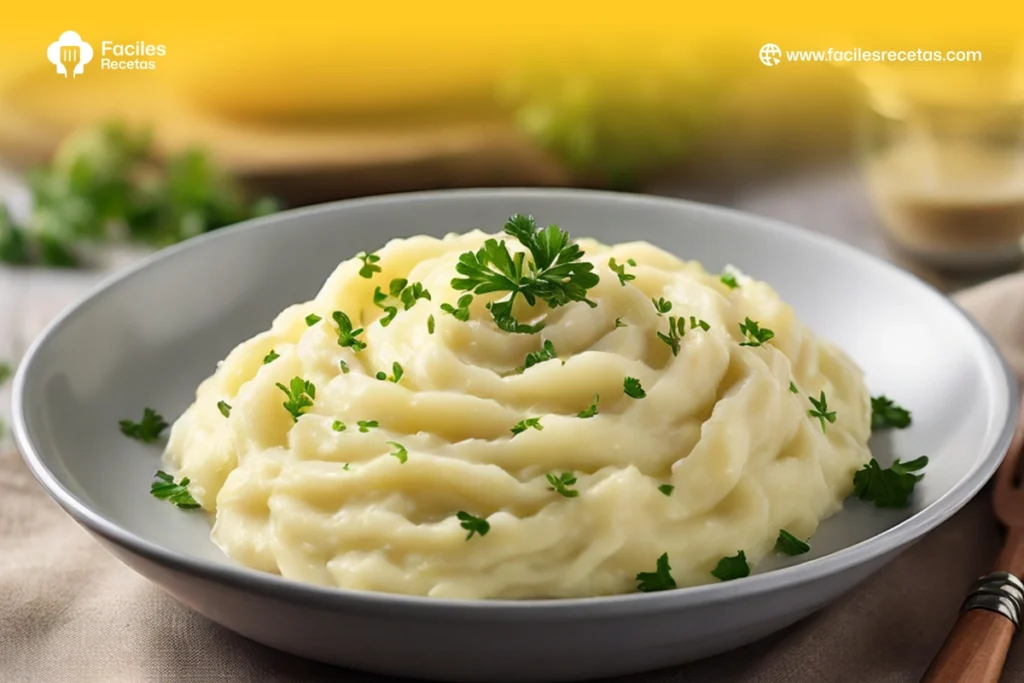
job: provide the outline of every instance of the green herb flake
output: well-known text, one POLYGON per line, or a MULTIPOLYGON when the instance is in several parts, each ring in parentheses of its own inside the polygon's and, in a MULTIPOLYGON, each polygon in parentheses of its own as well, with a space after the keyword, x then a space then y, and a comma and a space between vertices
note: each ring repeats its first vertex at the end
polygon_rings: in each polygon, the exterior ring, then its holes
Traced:
POLYGON ((671 574, 671 568, 669 564, 668 554, 664 553, 656 560, 656 570, 653 572, 641 572, 637 574, 635 579, 638 583, 638 590, 642 592, 654 592, 675 589, 677 585, 671 574))
POLYGON ((740 550, 736 556, 722 558, 711 572, 713 576, 721 581, 728 581, 749 576, 750 572, 750 568, 747 562, 744 551, 740 550))
POLYGON ((428 334, 433 335, 435 331, 435 319, 432 313, 431 315, 428 316, 427 322, 428 334))
POLYGON ((121 432, 128 437, 147 443, 156 441, 163 430, 170 426, 163 417, 152 408, 145 407, 141 422, 134 422, 130 420, 121 420, 119 424, 121 432))
POLYGON ((263 361, 264 365, 271 363, 280 357, 280 356, 276 351, 272 349, 269 353, 264 356, 263 361))
POLYGON ((217 403, 217 407, 221 414, 226 418, 230 417, 232 406, 225 401, 222 400, 217 403))
POLYGON ((792 556, 800 555, 809 552, 810 548, 809 544, 799 539, 786 530, 780 530, 778 538, 775 547, 775 551, 792 556))
POLYGON ((383 381, 388 381, 398 384, 404 375, 404 371, 402 367, 398 362, 394 362, 392 366, 392 373, 389 377, 384 371, 378 371, 375 375, 376 379, 383 381))
POLYGON ((872 416, 872 431, 877 431, 888 428, 904 429, 910 426, 912 420, 910 411, 908 411, 883 395, 871 398, 872 416))
POLYGON ((463 277, 452 279, 451 286, 458 291, 468 291, 479 295, 495 292, 509 292, 507 299, 491 303, 488 307, 497 326, 506 332, 530 334, 540 331, 544 324, 531 325, 523 324, 514 318, 512 311, 516 298, 521 296, 533 307, 539 299, 552 308, 581 301, 595 308, 595 303, 586 298, 587 291, 600 282, 592 264, 582 260, 584 253, 577 244, 571 242, 569 234, 555 225, 539 230, 533 217, 515 214, 505 223, 504 232, 518 240, 529 252, 530 260, 524 252, 511 253, 503 240, 488 239, 478 251, 461 254, 455 270, 463 277))
POLYGON ((626 273, 625 269, 627 264, 636 267, 636 261, 629 258, 625 264, 617 264, 615 257, 609 259, 608 266, 617 276, 621 286, 625 286, 627 282, 635 280, 636 276, 633 274, 626 273))
POLYGON ((791 381, 789 385, 789 390, 791 393, 798 394, 799 390, 794 383, 794 382, 791 381))
POLYGON ((626 377, 624 380, 624 393, 634 399, 642 399, 646 397, 646 392, 643 388, 639 379, 632 377, 626 377))
POLYGON ((175 483, 174 477, 159 469, 154 476, 155 480, 151 485, 151 494, 158 499, 165 500, 182 509, 196 509, 201 507, 189 492, 187 488, 190 482, 188 477, 183 478, 179 483, 175 483))
POLYGON ((658 490, 666 496, 671 496, 673 492, 675 487, 669 484, 665 484, 658 486, 658 490))
POLYGON ((305 317, 305 321, 308 327, 311 327, 322 320, 320 316, 314 313, 311 313, 305 317))
POLYGON ((909 504, 910 497, 917 483, 925 476, 919 473, 929 462, 925 455, 904 464, 897 459, 889 469, 883 469, 874 457, 860 470, 855 473, 853 495, 863 501, 872 503, 878 508, 903 508, 909 504))
POLYGON ((332 425, 332 430, 336 432, 341 432, 346 431, 347 427, 343 421, 339 420, 335 420, 332 425))
POLYGON ((485 518, 477 517, 465 511, 458 511, 456 515, 461 527, 469 532, 466 537, 467 542, 476 534, 482 537, 486 535, 490 529, 490 524, 485 518))
POLYGON ((819 419, 823 433, 826 433, 826 423, 835 423, 836 419, 836 415, 835 411, 828 411, 827 400, 824 391, 821 391, 819 400, 808 396, 810 403, 815 407, 808 411, 808 415, 819 419))
POLYGON ((595 394, 592 404, 586 409, 578 413, 577 417, 585 419, 595 417, 598 413, 599 394, 595 394))
POLYGON ((521 370, 527 369, 542 362, 554 359, 558 356, 551 340, 545 340, 541 349, 527 354, 521 370))
POLYGON ((380 261, 380 257, 373 253, 368 253, 364 251, 356 254, 356 258, 361 260, 364 265, 360 268, 359 275, 364 278, 369 279, 373 277, 374 273, 381 272, 381 267, 376 264, 380 261))
POLYGON ((405 464, 408 459, 408 451, 402 444, 392 441, 387 441, 386 443, 395 447, 396 450, 389 454, 398 459, 401 464, 405 464))
POLYGON ((460 297, 457 302, 457 308, 448 303, 442 303, 440 307, 442 311, 450 314, 458 320, 466 323, 470 317, 469 307, 472 303, 474 298, 472 294, 465 294, 460 297))
POLYGON ((349 366, 345 360, 339 360, 339 364, 342 374, 349 374, 350 370, 349 366))
POLYGON ((353 329, 353 325, 349 317, 344 313, 340 311, 336 311, 331 315, 338 327, 338 345, 341 347, 348 347, 352 348, 354 352, 358 352, 366 348, 366 344, 358 339, 358 336, 364 332, 363 328, 353 329))
POLYGON ((542 432, 543 428, 540 422, 541 418, 539 417, 534 417, 525 419, 519 422, 511 428, 512 435, 517 435, 531 428, 542 432))
POLYGON ((545 474, 547 480, 552 486, 548 489, 556 492, 562 496, 568 498, 579 497, 579 491, 569 488, 577 483, 577 479, 572 473, 566 472, 560 475, 556 475, 552 473, 545 474))
POLYGON ((615 319, 615 328, 622 328, 627 327, 627 324, 623 322, 622 321, 621 317, 615 319))
POLYGON ((377 428, 380 426, 377 420, 361 420, 356 423, 361 433, 368 433, 370 429, 377 428))
POLYGON ((685 319, 673 317, 668 317, 668 333, 667 335, 659 331, 657 333, 658 338, 671 347, 673 356, 678 356, 681 345, 681 338, 685 333, 685 319))
POLYGON ((672 302, 661 297, 657 300, 652 298, 651 300, 658 315, 662 315, 669 312, 673 306, 672 302))
POLYGON ((774 332, 766 328, 761 328, 759 324, 747 317, 744 323, 739 323, 740 332, 745 336, 746 340, 740 343, 740 346, 759 347, 774 338, 774 332))
POLYGON ((286 394, 289 399, 282 404, 292 417, 295 423, 303 415, 308 408, 313 406, 316 392, 316 388, 313 383, 296 376, 290 382, 288 387, 280 383, 276 383, 277 387, 286 394))
POLYGON ((738 283, 734 274, 730 273, 724 273, 720 275, 720 281, 730 289, 734 289, 739 287, 739 283, 738 283))

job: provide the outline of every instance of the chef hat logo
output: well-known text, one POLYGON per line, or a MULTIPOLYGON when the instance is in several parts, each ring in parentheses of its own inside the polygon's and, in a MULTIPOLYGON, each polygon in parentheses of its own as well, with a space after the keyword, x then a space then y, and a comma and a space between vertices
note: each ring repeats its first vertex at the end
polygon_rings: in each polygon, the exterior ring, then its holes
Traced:
POLYGON ((72 30, 62 33, 57 41, 49 45, 47 52, 47 57, 50 62, 55 65, 57 73, 67 77, 70 72, 73 78, 84 72, 84 66, 93 59, 94 53, 92 46, 87 42, 83 41, 80 35, 72 30))

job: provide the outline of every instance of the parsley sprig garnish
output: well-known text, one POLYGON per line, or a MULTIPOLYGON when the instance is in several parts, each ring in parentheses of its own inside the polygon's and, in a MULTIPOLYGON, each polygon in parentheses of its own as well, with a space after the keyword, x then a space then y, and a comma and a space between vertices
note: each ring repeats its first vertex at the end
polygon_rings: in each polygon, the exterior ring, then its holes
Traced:
POLYGON ((485 518, 477 517, 465 511, 458 511, 456 516, 461 521, 460 526, 469 532, 466 537, 467 542, 476 534, 482 537, 486 535, 490 529, 490 525, 485 518))
POLYGON ((311 313, 305 317, 306 326, 311 327, 322 320, 320 316, 314 313, 311 313))
POLYGON ((287 387, 281 383, 276 383, 277 387, 285 393, 289 399, 282 404, 291 415, 296 423, 308 408, 313 406, 316 392, 316 388, 312 382, 297 376, 290 381, 290 385, 287 387))
MULTIPOLYGON (((668 319, 669 323, 669 329, 667 335, 661 332, 657 332, 657 336, 671 348, 674 356, 678 356, 682 337, 685 336, 686 318, 670 316, 668 319)), ((710 326, 707 322, 690 315, 689 320, 691 331, 698 327, 705 331, 709 330, 710 326)))
POLYGON ((366 344, 358 339, 358 336, 364 332, 363 328, 353 329, 353 325, 349 317, 344 312, 336 311, 331 315, 338 327, 338 345, 342 347, 351 347, 354 352, 358 352, 366 348, 366 344))
POLYGON ((903 464, 898 458, 889 469, 883 469, 874 458, 854 475, 854 486, 853 495, 880 508, 899 508, 906 507, 916 484, 923 478, 924 474, 918 474, 929 462, 925 455, 903 464))
POLYGON ((677 585, 672 576, 667 553, 665 553, 656 560, 656 570, 653 572, 641 572, 637 574, 635 580, 639 582, 637 587, 639 591, 646 592, 652 592, 675 589, 677 585))
POLYGON ((910 412, 883 395, 871 398, 872 416, 872 430, 876 431, 888 428, 904 429, 910 425, 912 420, 910 412))
POLYGON ((721 581, 727 581, 747 577, 750 573, 750 569, 746 559, 744 551, 740 550, 736 556, 722 558, 711 572, 713 576, 721 581))
POLYGON ((663 315, 661 314, 667 313, 671 310, 673 305, 672 302, 661 297, 657 300, 652 298, 651 300, 658 315, 663 315))
POLYGON ((192 497, 187 488, 190 482, 188 477, 183 478, 180 482, 176 483, 171 475, 159 469, 153 477, 157 480, 151 483, 151 494, 161 500, 165 500, 182 509, 196 509, 202 506, 192 497))
POLYGON ((548 489, 556 492, 564 497, 573 498, 579 496, 579 491, 569 488, 577 483, 577 479, 572 473, 567 472, 557 475, 548 472, 545 476, 551 487, 548 489))
POLYGON ((827 400, 824 391, 821 391, 819 399, 812 397, 807 397, 814 408, 808 411, 808 415, 819 419, 823 433, 826 433, 826 423, 835 423, 836 419, 836 415, 835 411, 828 411, 827 400))
POLYGON ((729 288, 732 289, 739 287, 739 283, 738 283, 734 274, 726 272, 720 275, 720 281, 729 288))
POLYGON ((796 537, 789 532, 783 529, 779 533, 775 547, 776 551, 787 555, 794 556, 806 553, 810 550, 810 545, 796 537))
POLYGON ((277 351, 273 349, 264 357, 263 362, 264 365, 268 364, 279 358, 281 356, 276 352, 277 351))
POLYGON ((646 393, 641 384, 639 379, 632 377, 625 377, 623 386, 625 394, 635 399, 641 399, 646 397, 646 393))
POLYGON ((529 251, 530 259, 523 252, 511 253, 503 240, 488 239, 478 251, 462 253, 455 270, 464 277, 452 279, 451 285, 455 290, 472 292, 478 295, 495 292, 510 292, 508 298, 487 304, 496 325, 505 332, 533 334, 540 331, 545 324, 528 325, 516 320, 512 313, 514 303, 520 294, 531 307, 540 299, 553 309, 579 300, 595 308, 595 303, 586 298, 587 291, 598 284, 600 278, 594 271, 594 265, 581 260, 585 253, 575 244, 570 242, 570 235, 555 225, 539 230, 533 217, 515 214, 505 223, 504 232, 515 238, 529 251))
POLYGON ((359 272, 360 276, 367 279, 371 279, 376 272, 381 272, 381 267, 376 264, 380 261, 380 257, 373 253, 368 253, 364 251, 356 254, 356 258, 360 259, 363 264, 359 272))
POLYGON ((397 278, 390 281, 388 293, 384 293, 379 286, 375 290, 373 296, 373 304, 384 310, 386 314, 380 321, 381 327, 387 327, 393 320, 398 312, 398 307, 392 304, 391 300, 395 299, 399 300, 404 310, 410 310, 419 299, 431 300, 430 292, 423 287, 422 283, 417 282, 409 284, 407 279, 397 278))
POLYGON ((380 426, 377 420, 361 420, 356 422, 360 433, 368 433, 370 429, 377 428, 380 426))
POLYGON ((169 426, 162 416, 152 408, 146 407, 140 422, 134 422, 130 420, 122 420, 118 422, 122 433, 127 436, 146 443, 150 443, 158 439, 161 432, 169 426))
POLYGON ((617 264, 615 257, 609 259, 608 264, 610 268, 617 276, 621 286, 625 286, 628 281, 632 281, 636 279, 635 274, 626 273, 625 269, 627 264, 634 267, 638 264, 636 262, 633 258, 627 259, 626 264, 617 264))
POLYGON ((769 329, 760 327, 759 323, 747 317, 744 323, 739 323, 741 333, 746 337, 746 341, 741 342, 739 346, 759 347, 774 338, 774 332, 769 329))
POLYGON ((534 417, 522 420, 512 427, 511 431, 513 435, 517 435, 531 428, 540 431, 544 429, 540 423, 541 417, 534 417))
POLYGON ((555 359, 558 356, 551 340, 545 340, 541 349, 527 354, 525 358, 524 364, 521 370, 527 369, 542 362, 555 359))
POLYGON ((232 406, 225 401, 222 400, 217 403, 217 407, 221 414, 226 418, 230 417, 232 406))
POLYGON ((408 457, 408 452, 405 446, 397 442, 391 441, 387 441, 386 443, 395 447, 396 450, 390 453, 390 454, 398 459, 401 464, 406 464, 408 457))
POLYGON ((389 381, 398 384, 404 375, 404 371, 401 365, 397 362, 393 362, 392 373, 389 377, 385 371, 379 371, 375 374, 375 378, 382 381, 389 381))
POLYGON ((339 420, 335 420, 332 425, 332 430, 336 432, 341 432, 346 431, 347 427, 343 421, 339 420))
POLYGON ((598 413, 599 394, 595 394, 593 402, 587 409, 580 411, 577 415, 577 417, 585 419, 595 417, 598 413))
POLYGON ((469 307, 472 303, 474 298, 472 294, 464 294, 458 300, 456 306, 446 303, 440 305, 441 310, 450 314, 458 320, 465 322, 469 320, 470 314, 469 307))

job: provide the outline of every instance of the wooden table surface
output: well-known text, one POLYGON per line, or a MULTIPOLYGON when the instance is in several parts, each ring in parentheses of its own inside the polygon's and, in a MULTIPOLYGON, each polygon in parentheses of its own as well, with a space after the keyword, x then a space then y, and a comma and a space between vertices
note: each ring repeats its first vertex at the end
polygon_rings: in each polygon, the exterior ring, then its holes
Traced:
MULTIPOLYGON (((794 177, 781 178, 776 181, 731 188, 703 188, 666 182, 646 188, 649 193, 684 198, 727 206, 780 220, 807 229, 825 233, 882 257, 887 256, 875 217, 857 172, 849 167, 815 169, 794 177)), ((111 272, 136 260, 138 254, 114 254, 111 266, 103 270, 79 271, 0 267, 0 359, 17 364, 33 340, 59 312, 79 299, 111 272)), ((0 420, 9 425, 10 403, 10 383, 0 388, 0 420)))

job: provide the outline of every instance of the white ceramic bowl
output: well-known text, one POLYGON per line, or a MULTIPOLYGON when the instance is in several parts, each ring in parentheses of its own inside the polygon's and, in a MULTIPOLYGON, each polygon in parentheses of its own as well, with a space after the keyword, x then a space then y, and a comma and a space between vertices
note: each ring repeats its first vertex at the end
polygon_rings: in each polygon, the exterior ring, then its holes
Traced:
POLYGON ((586 679, 661 667, 721 652, 758 639, 807 615, 857 584, 964 504, 992 474, 1008 445, 1017 411, 1017 384, 986 335, 944 296, 890 265, 826 238, 752 216, 685 202, 637 196, 565 190, 486 190, 411 194, 351 201, 287 212, 187 241, 114 278, 55 321, 35 343, 15 379, 14 428, 27 463, 50 495, 122 561, 208 618, 261 643, 307 657, 370 671, 444 680, 541 681, 586 679), (312 298, 337 263, 362 250, 373 250, 391 238, 483 228, 495 231, 513 212, 532 213, 543 223, 556 222, 572 233, 610 242, 645 240, 716 270, 729 263, 773 285, 812 329, 844 347, 865 370, 871 393, 885 393, 913 410, 913 428, 876 437, 871 448, 880 461, 928 455, 932 459, 907 511, 881 511, 851 500, 841 513, 823 523, 807 556, 766 561, 747 579, 659 593, 558 601, 454 601, 332 589, 305 585, 235 566, 210 543, 208 520, 153 499, 147 492, 162 449, 128 440, 119 433, 117 421, 151 406, 173 419, 192 401, 196 387, 235 344, 268 327, 275 314, 292 303, 312 298))

